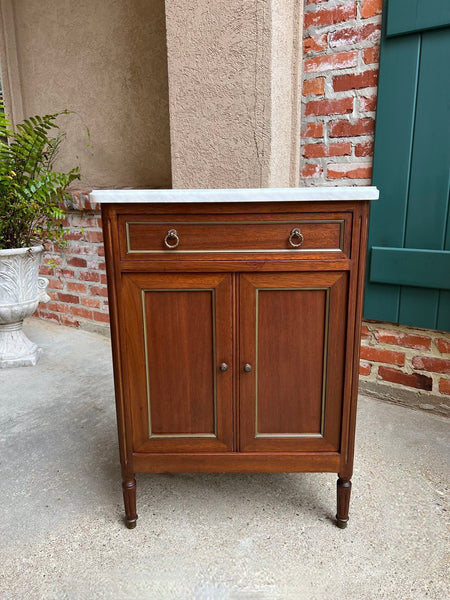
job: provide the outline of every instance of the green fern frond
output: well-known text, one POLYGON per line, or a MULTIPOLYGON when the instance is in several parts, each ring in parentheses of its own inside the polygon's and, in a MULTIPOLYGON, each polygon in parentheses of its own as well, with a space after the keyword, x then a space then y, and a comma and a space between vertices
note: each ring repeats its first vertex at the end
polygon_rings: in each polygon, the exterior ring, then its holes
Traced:
POLYGON ((62 222, 65 216, 62 203, 67 194, 67 187, 80 176, 78 166, 65 173, 53 170, 54 161, 65 135, 59 131, 57 120, 59 116, 71 113, 67 110, 45 116, 35 115, 25 120, 14 128, 5 114, 3 103, 0 99, 0 248, 26 247, 30 245, 47 241, 62 243, 64 234, 62 222))

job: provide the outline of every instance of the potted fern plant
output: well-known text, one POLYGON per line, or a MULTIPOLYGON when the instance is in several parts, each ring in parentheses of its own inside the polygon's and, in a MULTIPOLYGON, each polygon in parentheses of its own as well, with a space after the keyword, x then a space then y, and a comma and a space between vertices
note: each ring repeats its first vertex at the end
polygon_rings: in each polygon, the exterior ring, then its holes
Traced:
POLYGON ((57 118, 69 110, 50 115, 32 117, 13 127, 5 115, 3 103, 0 102, 0 367, 35 365, 42 350, 26 337, 22 330, 23 319, 31 315, 36 309, 39 302, 50 300, 45 291, 49 280, 39 276, 39 267, 46 242, 62 243, 64 234, 62 220, 66 214, 62 208, 67 186, 80 176, 78 166, 65 173, 54 170, 54 161, 64 135, 58 132, 57 118))

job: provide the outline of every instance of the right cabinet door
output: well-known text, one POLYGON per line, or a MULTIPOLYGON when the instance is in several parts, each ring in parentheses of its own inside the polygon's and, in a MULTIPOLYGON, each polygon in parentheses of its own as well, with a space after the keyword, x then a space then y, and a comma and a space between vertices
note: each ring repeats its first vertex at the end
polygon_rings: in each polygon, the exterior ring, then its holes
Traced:
POLYGON ((240 450, 262 452, 339 451, 343 399, 347 317, 348 275, 346 271, 328 272, 254 273, 240 274, 240 400, 240 450))

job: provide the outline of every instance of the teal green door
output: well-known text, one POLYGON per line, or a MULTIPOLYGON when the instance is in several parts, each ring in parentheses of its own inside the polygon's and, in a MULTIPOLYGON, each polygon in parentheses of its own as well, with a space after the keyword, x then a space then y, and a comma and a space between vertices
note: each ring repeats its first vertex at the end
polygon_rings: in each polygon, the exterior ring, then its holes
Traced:
POLYGON ((364 314, 365 318, 435 329, 450 330, 450 229, 449 218, 450 152, 450 0, 385 0, 384 9, 373 170, 373 182, 380 190, 380 201, 372 203, 369 233, 368 263, 364 314))

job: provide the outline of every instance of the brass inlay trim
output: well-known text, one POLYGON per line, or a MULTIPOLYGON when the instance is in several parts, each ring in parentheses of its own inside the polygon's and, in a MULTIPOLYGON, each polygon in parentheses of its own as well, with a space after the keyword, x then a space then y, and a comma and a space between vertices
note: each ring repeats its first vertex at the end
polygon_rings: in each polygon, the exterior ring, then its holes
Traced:
POLYGON ((305 434, 283 433, 265 433, 267 434, 256 433, 255 438, 293 438, 323 438, 323 434, 319 433, 315 434, 305 434))
POLYGON ((343 251, 345 219, 333 219, 317 220, 265 221, 202 221, 198 222, 190 221, 168 221, 164 222, 160 221, 155 222, 147 221, 126 221, 125 226, 126 232, 127 254, 175 254, 179 253, 186 254, 209 253, 245 253, 249 252, 270 253, 289 252, 287 253, 302 252, 336 252, 343 251), (176 249, 172 250, 168 249, 152 250, 132 250, 131 247, 129 225, 164 225, 166 226, 177 225, 266 225, 281 224, 292 225, 293 223, 300 224, 339 224, 340 230, 338 248, 321 248, 309 249, 305 248, 275 249, 257 249, 219 250, 180 250, 176 249))
POLYGON ((255 301, 256 303, 255 311, 256 315, 255 356, 255 438, 324 438, 327 372, 328 341, 329 333, 329 323, 330 287, 280 287, 274 287, 272 288, 257 288, 255 301), (326 291, 326 297, 324 323, 324 342, 323 363, 322 386, 321 417, 321 426, 320 433, 259 433, 258 430, 258 343, 259 321, 259 291, 321 291, 326 291))
POLYGON ((216 323, 215 292, 215 288, 160 288, 156 289, 151 288, 147 289, 141 289, 141 296, 144 337, 144 347, 146 379, 146 387, 148 418, 148 439, 187 438, 217 438, 217 399, 216 362, 216 323), (149 366, 147 336, 147 322, 145 308, 145 292, 169 292, 189 292, 208 291, 212 292, 212 320, 213 342, 213 400, 214 422, 214 433, 198 433, 156 434, 152 433, 151 414, 150 390, 149 366))

